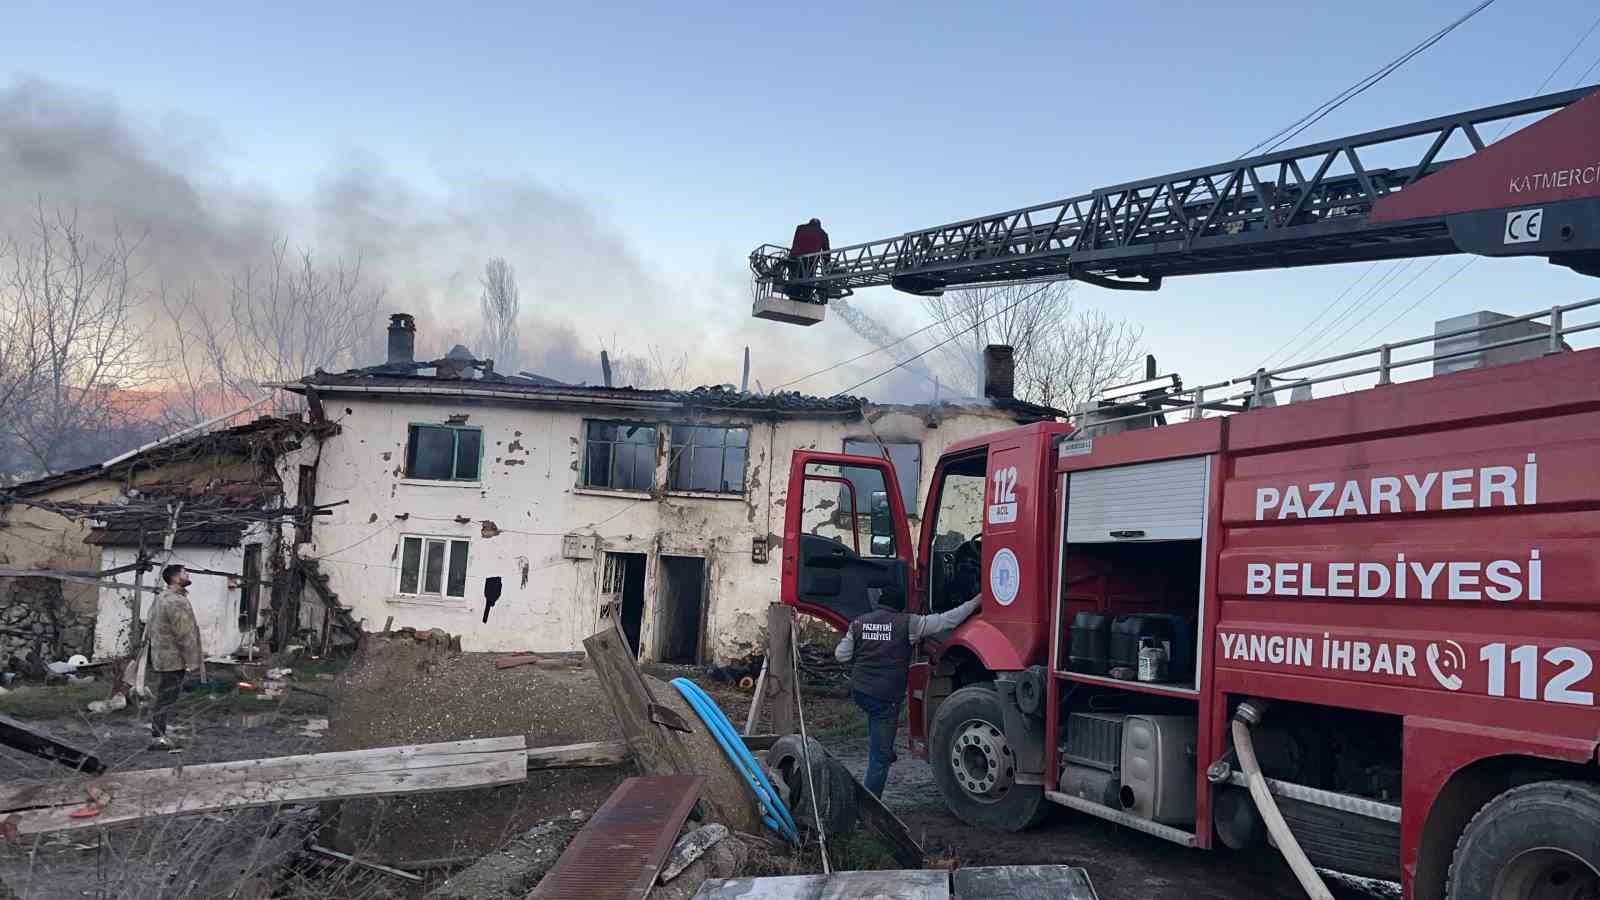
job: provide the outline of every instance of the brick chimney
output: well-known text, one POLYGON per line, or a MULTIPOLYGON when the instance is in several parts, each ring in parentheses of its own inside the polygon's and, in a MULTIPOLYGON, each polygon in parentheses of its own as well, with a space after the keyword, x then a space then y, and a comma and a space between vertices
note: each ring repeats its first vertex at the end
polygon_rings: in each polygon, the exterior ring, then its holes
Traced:
POLYGON ((387 364, 409 364, 414 362, 415 324, 413 316, 402 313, 391 314, 388 329, 387 364))
POLYGON ((1014 349, 1008 345, 988 345, 984 351, 984 397, 996 400, 1014 400, 1014 349))

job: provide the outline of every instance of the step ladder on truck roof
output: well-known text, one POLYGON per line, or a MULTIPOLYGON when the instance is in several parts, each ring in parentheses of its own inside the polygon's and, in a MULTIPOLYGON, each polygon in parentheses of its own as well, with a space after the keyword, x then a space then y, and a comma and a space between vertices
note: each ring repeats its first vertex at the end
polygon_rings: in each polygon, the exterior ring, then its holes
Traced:
MULTIPOLYGON (((1066 422, 1030 424, 951 445, 937 462, 914 536, 888 459, 798 450, 787 491, 782 598, 842 628, 882 586, 905 585, 913 611, 938 611, 981 593, 981 612, 916 652, 907 696, 911 748, 930 762, 946 805, 974 826, 1026 829, 1057 804, 1198 849, 1278 847, 1313 896, 1325 891, 1313 867, 1398 881, 1411 898, 1583 897, 1600 893, 1600 673, 1600 349, 1570 350, 1600 325, 1600 297, 1513 317, 1481 312, 1440 323, 1433 334, 1191 387, 1169 374, 1110 391, 1066 422)), ((804 324, 820 320, 828 300, 877 284, 922 294, 971 285, 1063 278, 1151 290, 1166 276, 1457 253, 1543 257, 1584 274, 1600 274, 1600 93, 1589 87, 1126 185, 798 259, 770 246, 752 254, 757 316, 804 324), (1411 163, 1384 169, 1367 162, 1392 143, 1425 150, 1411 163), (1491 145, 1479 133, 1487 123, 1546 114, 1491 145)))

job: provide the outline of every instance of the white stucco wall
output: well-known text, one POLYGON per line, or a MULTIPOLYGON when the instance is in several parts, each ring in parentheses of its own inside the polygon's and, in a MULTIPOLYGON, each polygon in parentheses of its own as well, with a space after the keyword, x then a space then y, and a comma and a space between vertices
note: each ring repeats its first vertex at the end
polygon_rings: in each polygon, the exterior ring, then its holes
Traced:
MULTIPOLYGON (((324 445, 318 470, 317 502, 350 501, 319 520, 301 555, 319 559, 335 590, 369 631, 379 630, 392 615, 394 627, 440 628, 462 636, 464 649, 479 651, 556 651, 577 649, 598 624, 600 581, 605 551, 646 554, 641 655, 654 658, 660 556, 692 556, 707 560, 707 606, 703 650, 719 661, 749 652, 764 627, 766 606, 778 599, 784 508, 791 452, 799 447, 840 451, 846 438, 922 441, 921 483, 914 515, 920 514, 935 463, 949 443, 1013 426, 1011 418, 988 410, 946 410, 938 428, 926 428, 923 411, 889 407, 869 411, 870 422, 835 418, 764 421, 732 415, 704 415, 695 424, 737 424, 751 427, 744 497, 618 495, 577 488, 585 418, 668 423, 684 414, 597 409, 585 412, 449 400, 376 399, 329 393, 323 401, 342 432, 324 445), (484 431, 482 481, 472 485, 407 480, 402 476, 408 423, 439 423, 458 415, 484 431), (397 595, 402 535, 436 536, 470 541, 465 600, 421 600, 397 595), (595 558, 574 560, 562 556, 562 535, 575 533, 595 536, 595 558), (498 575, 505 590, 484 623, 484 578, 498 575), (752 541, 767 536, 771 547, 768 563, 752 562, 752 541)), ((660 454, 656 483, 664 486, 669 451, 660 454)))
MULTIPOLYGON (((220 576, 193 574, 189 594, 201 635, 203 653, 207 656, 229 655, 240 649, 246 634, 237 627, 242 591, 231 579, 220 576)), ((175 563, 191 568, 233 573, 242 573, 244 545, 268 542, 263 528, 257 526, 247 532, 240 547, 197 547, 175 546, 171 553, 154 552, 155 570, 145 575, 144 584, 159 586, 161 567, 175 563)), ((101 589, 95 636, 96 653, 99 658, 129 654, 129 590, 101 589)), ((137 554, 136 547, 101 547, 103 569, 134 564, 137 554)), ((141 606, 141 621, 147 622, 155 594, 144 592, 141 606)), ((263 608, 269 603, 270 589, 262 586, 259 603, 263 608)), ((263 579, 267 577, 266 569, 270 546, 263 546, 263 579)), ((131 575, 122 575, 119 580, 131 581, 131 575)))

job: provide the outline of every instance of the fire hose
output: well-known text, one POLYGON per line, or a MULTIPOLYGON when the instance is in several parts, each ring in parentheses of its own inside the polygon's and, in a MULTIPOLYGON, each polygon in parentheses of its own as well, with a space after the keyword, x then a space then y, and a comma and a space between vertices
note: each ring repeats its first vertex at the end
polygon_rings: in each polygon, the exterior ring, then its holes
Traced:
POLYGON ((1311 900, 1333 900, 1332 895, 1293 835, 1281 814, 1261 772, 1253 747, 1251 729, 1262 720, 1267 705, 1266 701, 1251 698, 1236 708, 1231 727, 1234 747, 1241 769, 1245 775, 1250 793, 1272 839, 1311 900))

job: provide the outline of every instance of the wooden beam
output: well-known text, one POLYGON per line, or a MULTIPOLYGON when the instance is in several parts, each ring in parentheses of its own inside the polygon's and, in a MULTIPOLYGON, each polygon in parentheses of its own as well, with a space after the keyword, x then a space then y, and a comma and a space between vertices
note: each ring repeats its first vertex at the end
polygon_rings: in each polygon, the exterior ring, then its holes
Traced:
POLYGON ((796 732, 796 705, 795 694, 797 686, 792 656, 792 607, 782 603, 771 603, 767 615, 768 641, 766 662, 767 680, 767 695, 772 732, 785 736, 796 732))
POLYGON ((505 657, 496 660, 495 664, 497 669, 505 669, 528 665, 534 665, 539 667, 549 669, 582 667, 585 658, 582 653, 574 655, 539 654, 524 654, 505 657))
POLYGON ((518 783, 525 779, 528 765, 524 737, 518 736, 273 758, 119 773, 68 783, 0 787, 0 810, 13 833, 24 835, 97 828, 153 818, 321 800, 360 798, 444 791, 518 783), (109 797, 92 817, 74 818, 69 814, 85 805, 92 789, 96 795, 109 797))
POLYGON ((93 754, 61 741, 42 731, 7 716, 0 716, 0 744, 59 764, 89 774, 97 774, 105 770, 103 765, 93 754))
POLYGON ((743 734, 748 735, 753 733, 756 725, 760 720, 760 715, 766 687, 768 667, 768 660, 764 658, 757 680, 755 681, 750 706, 748 710, 743 734))
POLYGON ((615 628, 605 628, 583 641, 599 682, 622 729, 627 747, 645 774, 665 776, 696 773, 694 762, 676 734, 651 722, 649 708, 656 702, 621 634, 615 628))
POLYGON ((919 869, 925 867, 925 854, 923 849, 911 836, 905 825, 884 805, 880 799, 865 788, 860 781, 852 778, 858 810, 858 821, 879 838, 898 864, 909 869, 919 869))
POLYGON ((50 570, 33 570, 21 568, 0 566, 0 577, 41 577, 53 579, 67 583, 80 584, 104 588, 123 590, 139 590, 151 593, 160 593, 160 589, 153 587, 143 587, 133 584, 114 581, 90 576, 50 570))
POLYGON ((602 767, 622 764, 628 760, 628 747, 623 741, 597 741, 532 749, 528 750, 528 770, 589 767, 602 767))
POLYGON ((743 740, 747 748, 753 752, 764 751, 771 748, 781 736, 776 734, 761 734, 759 735, 744 735, 743 740))

